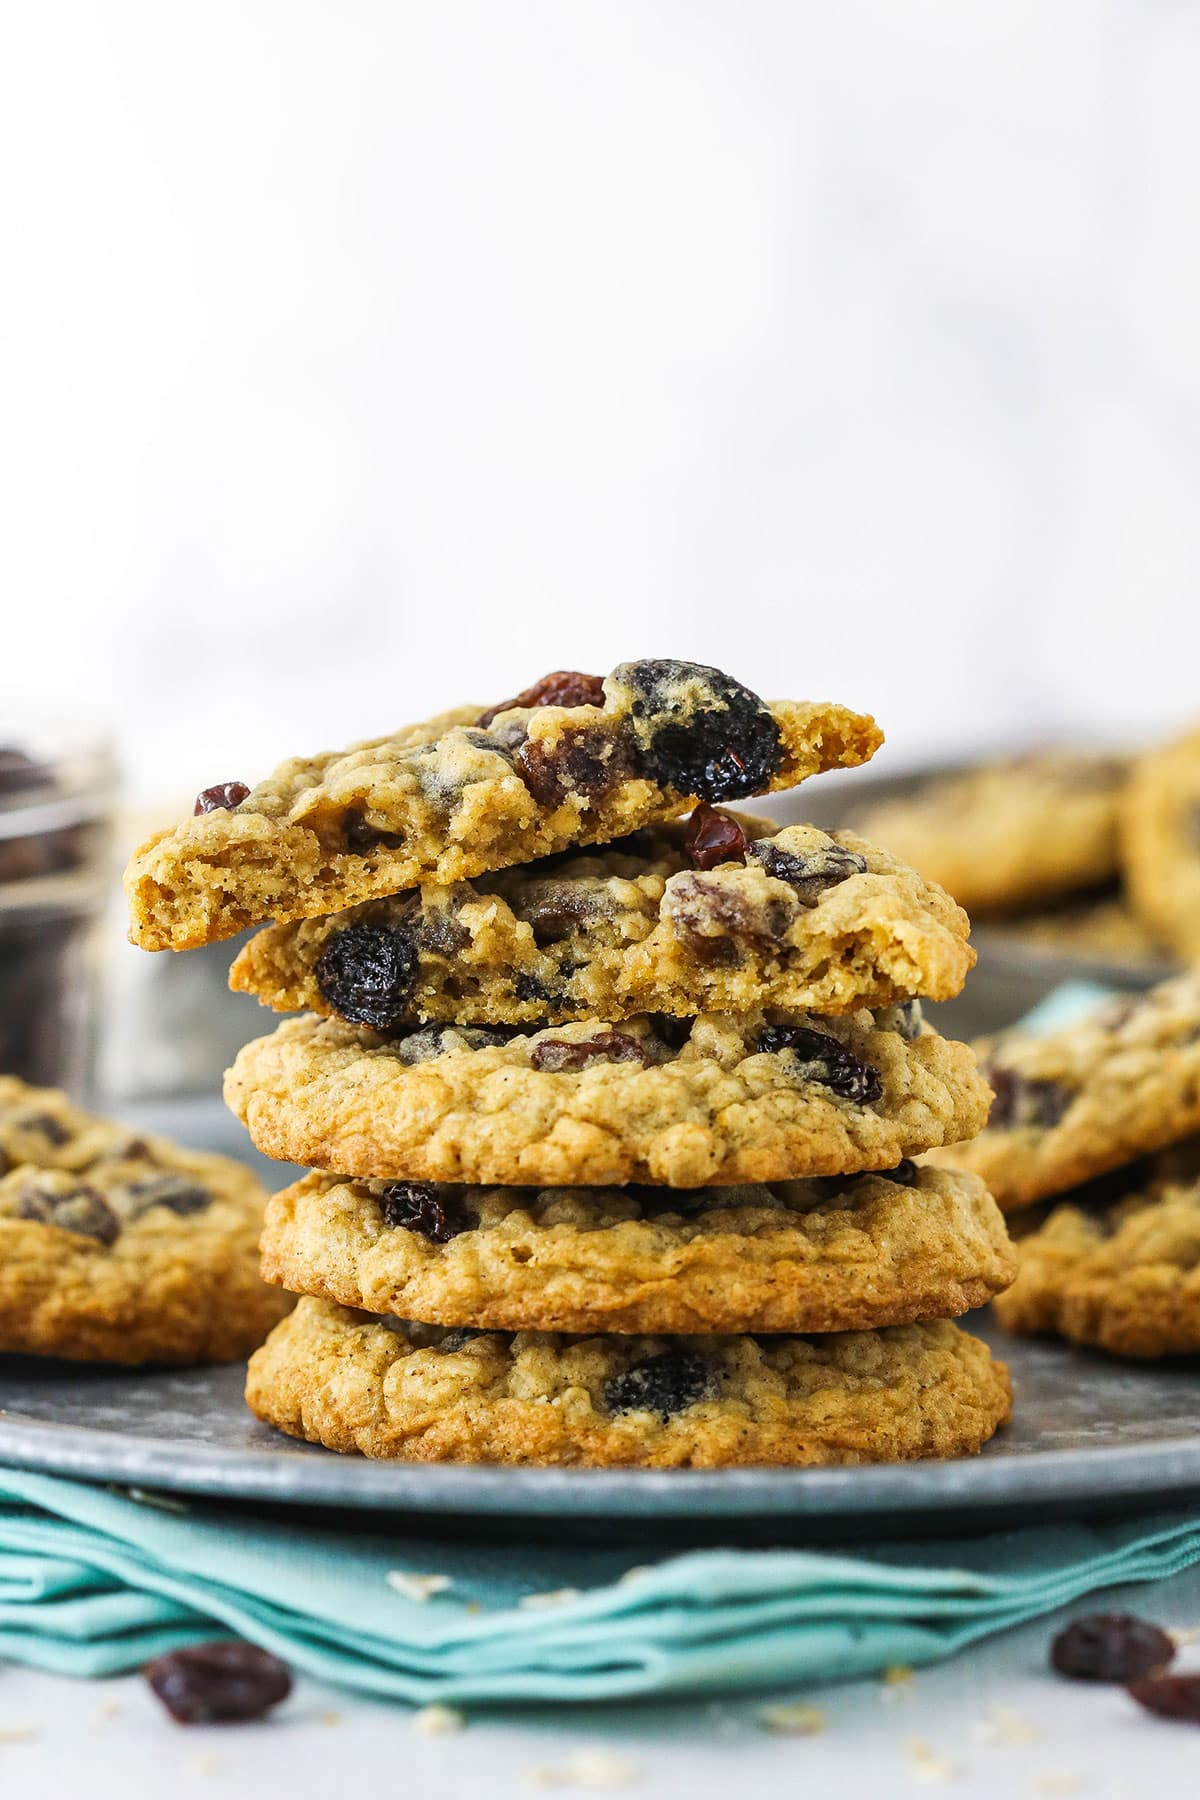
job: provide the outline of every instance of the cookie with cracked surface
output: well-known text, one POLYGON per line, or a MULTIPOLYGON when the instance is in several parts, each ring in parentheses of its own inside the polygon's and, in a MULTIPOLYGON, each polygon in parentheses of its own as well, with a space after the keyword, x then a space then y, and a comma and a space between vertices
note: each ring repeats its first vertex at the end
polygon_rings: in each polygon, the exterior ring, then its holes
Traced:
POLYGON ((1118 810, 1129 763, 1121 757, 1063 751, 1039 752, 927 780, 913 796, 846 811, 855 827, 943 887, 974 916, 1025 909, 1032 904, 1102 884, 1116 875, 1118 864, 1118 810))
POLYGON ((1001 1213, 975 1177, 905 1165, 893 1171, 814 1181, 687 1190, 652 1188, 489 1188, 355 1181, 314 1173, 271 1199, 263 1239, 263 1275, 283 1287, 365 1310, 445 1325, 509 1330, 642 1333, 837 1332, 951 1317, 982 1304, 1011 1281, 1017 1263, 1001 1213))
POLYGON ((1147 1359, 1200 1353, 1200 1138, 1177 1151, 1115 1172, 1056 1200, 1019 1244, 1019 1272, 1013 1287, 996 1301, 997 1315, 1007 1329, 1025 1335, 1048 1334, 1124 1356, 1147 1359))
POLYGON ((181 1149, 161 1138, 145 1136, 77 1108, 59 1091, 29 1087, 14 1077, 0 1077, 0 1350, 75 1360, 183 1365, 238 1360, 259 1344, 290 1302, 258 1276, 258 1245, 267 1195, 246 1169, 230 1159, 181 1149))
POLYGON ((541 1024, 651 1012, 747 1011, 767 1006, 835 1013, 889 1005, 917 996, 943 1001, 958 993, 973 961, 967 915, 940 890, 852 833, 827 834, 807 825, 786 828, 705 807, 689 820, 552 862, 526 865, 447 888, 427 886, 326 917, 271 926, 251 939, 233 964, 229 984, 280 1011, 305 1010, 386 1031, 409 1020, 541 1024))
POLYGON ((642 1467, 855 1464, 949 1457, 977 1452, 1011 1413, 1009 1376, 981 1342, 947 1321, 820 1337, 604 1336, 474 1333, 386 1321, 306 1297, 250 1361, 246 1399, 256 1416, 289 1434, 343 1452, 410 1461, 642 1467))
POLYGON ((1187 963, 1200 961, 1200 732, 1195 732, 1136 762, 1121 808, 1121 843, 1123 875, 1132 904, 1149 931, 1187 963))
POLYGON ((626 663, 605 679, 561 672, 483 714, 469 707, 351 749, 288 761, 255 788, 228 781, 200 793, 194 818, 140 846, 125 873, 133 941, 148 949, 185 949, 232 935, 251 924, 314 917, 427 882, 443 886, 584 843, 603 842, 683 813, 695 800, 720 801, 790 787, 815 772, 866 762, 882 740, 873 720, 836 705, 765 701, 715 668, 662 660, 626 663))
POLYGON ((1171 979, 1142 994, 1117 996, 1080 1019, 1042 1037, 1015 1030, 979 1044, 980 1068, 996 1093, 987 1126, 973 1142, 935 1150, 929 1160, 938 1166, 964 1168, 980 1175, 1003 1209, 1017 1208, 1062 1192, 1200 1130, 1200 972, 1171 979))
POLYGON ((990 1097, 969 1047, 942 1039, 921 1024, 919 1001, 877 1015, 701 1015, 690 1021, 640 1017, 609 1024, 572 1023, 535 1032, 430 1026, 390 1037, 306 1014, 243 1048, 225 1080, 225 1098, 265 1154, 342 1174, 478 1184, 605 1185, 633 1182, 685 1187, 776 1180, 890 1167, 918 1150, 963 1138, 983 1125, 990 1097))

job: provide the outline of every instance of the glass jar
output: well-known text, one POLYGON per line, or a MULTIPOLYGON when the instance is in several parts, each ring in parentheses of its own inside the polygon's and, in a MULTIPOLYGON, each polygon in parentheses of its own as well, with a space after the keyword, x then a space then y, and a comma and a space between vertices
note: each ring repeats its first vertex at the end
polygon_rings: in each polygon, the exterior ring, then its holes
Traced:
POLYGON ((13 728, 0 726, 0 1074, 14 1074, 38 1085, 63 1086, 79 1096, 90 1086, 100 971, 101 927, 111 885, 112 822, 117 788, 116 766, 108 744, 76 738, 50 727, 13 728))

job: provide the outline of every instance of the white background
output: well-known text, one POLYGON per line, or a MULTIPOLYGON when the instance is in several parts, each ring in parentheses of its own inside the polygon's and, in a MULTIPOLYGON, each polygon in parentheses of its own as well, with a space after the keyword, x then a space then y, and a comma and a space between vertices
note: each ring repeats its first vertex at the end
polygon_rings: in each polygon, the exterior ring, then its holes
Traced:
POLYGON ((1152 0, 1030 0, 961 6, 918 0, 379 0, 43 1, 4 9, 0 38, 0 601, 5 613, 0 695, 108 719, 142 798, 260 774, 283 754, 335 744, 463 697, 496 698, 556 664, 603 670, 633 654, 682 654, 719 662, 770 693, 842 699, 878 710, 897 764, 961 742, 1083 728, 1109 735, 1168 728, 1199 707, 1200 437, 1200 7, 1152 0))

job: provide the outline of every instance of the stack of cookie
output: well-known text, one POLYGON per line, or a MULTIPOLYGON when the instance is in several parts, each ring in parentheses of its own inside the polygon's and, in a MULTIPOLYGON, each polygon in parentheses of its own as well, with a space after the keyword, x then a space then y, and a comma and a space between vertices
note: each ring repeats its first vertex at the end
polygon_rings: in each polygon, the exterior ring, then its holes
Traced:
POLYGON ((665 661, 625 664, 605 680, 561 672, 482 714, 473 708, 342 754, 291 762, 254 791, 233 783, 201 795, 198 818, 142 848, 128 873, 137 941, 184 948, 274 918, 237 958, 232 985, 299 1017, 245 1048, 227 1077, 226 1097, 260 1149, 313 1171, 270 1203, 263 1272, 304 1299, 251 1362, 248 1401, 263 1420, 334 1449, 410 1459, 673 1466, 885 1460, 977 1450, 1009 1413, 1008 1378, 983 1345, 948 1321, 1006 1286, 1014 1263, 1001 1216, 978 1177, 915 1167, 912 1156, 977 1132, 991 1100, 970 1051, 926 1028, 919 1000, 956 994, 972 961, 965 914, 939 890, 864 841, 719 811, 717 804, 790 786, 813 772, 865 762, 881 739, 872 721, 835 706, 766 702, 715 669, 665 661))
POLYGON ((978 1173, 1006 1211, 1017 1213, 1020 1266, 1016 1282, 995 1304, 1003 1325, 1017 1333, 1047 1333, 1130 1357, 1147 1358, 1200 1353, 1200 975, 1192 972, 1141 995, 1122 995, 1045 1037, 1014 1030, 979 1047, 996 1099, 987 1128, 973 1143, 936 1152, 932 1162, 978 1173))

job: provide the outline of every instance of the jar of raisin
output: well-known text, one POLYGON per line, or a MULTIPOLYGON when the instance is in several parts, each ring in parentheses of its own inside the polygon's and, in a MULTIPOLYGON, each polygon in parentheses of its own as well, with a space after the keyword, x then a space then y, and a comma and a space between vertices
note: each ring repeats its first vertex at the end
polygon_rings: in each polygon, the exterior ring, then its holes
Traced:
POLYGON ((63 1086, 78 1094, 87 1087, 91 1073, 102 923, 112 883, 112 821, 117 784, 115 763, 108 745, 37 727, 15 731, 0 726, 0 1074, 15 1074, 35 1084, 63 1086))

